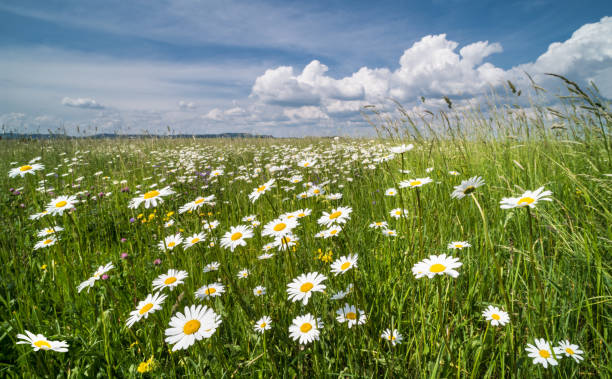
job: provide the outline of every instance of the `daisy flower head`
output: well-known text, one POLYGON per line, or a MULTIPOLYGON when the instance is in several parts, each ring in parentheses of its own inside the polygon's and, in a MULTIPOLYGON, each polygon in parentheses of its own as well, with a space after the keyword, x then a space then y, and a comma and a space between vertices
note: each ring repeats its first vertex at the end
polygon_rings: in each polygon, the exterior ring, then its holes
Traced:
POLYGON ((144 201, 146 209, 153 207, 157 207, 157 205, 163 203, 163 197, 171 195, 175 193, 169 186, 167 186, 159 190, 155 189, 151 190, 139 196, 134 198, 130 201, 129 208, 134 209, 138 208, 144 201))
POLYGON ((233 252, 237 246, 246 246, 246 242, 245 239, 253 237, 253 232, 251 227, 243 225, 239 225, 230 227, 230 231, 225 233, 220 242, 221 247, 228 248, 233 252))
POLYGON ((219 221, 215 220, 208 222, 207 220, 203 220, 203 228, 209 231, 216 229, 216 228, 219 224, 219 221))
POLYGON ((57 241, 58 240, 54 237, 52 236, 40 241, 39 241, 35 244, 34 249, 35 250, 42 248, 47 247, 54 245, 57 241))
POLYGON ((399 332, 397 329, 387 329, 389 328, 385 329, 381 335, 381 338, 384 339, 388 341, 394 346, 401 343, 403 339, 403 337, 399 332))
POLYGON ((454 241, 450 243, 447 246, 448 249, 456 249, 460 250, 464 248, 471 247, 471 245, 469 242, 465 241, 454 241))
POLYGON ((196 233, 191 236, 187 237, 183 240, 183 244, 185 250, 186 249, 193 246, 198 243, 203 241, 207 238, 206 237, 205 233, 201 232, 200 233, 196 233))
POLYGON ((204 205, 207 205, 214 206, 215 202, 214 204, 215 195, 209 195, 211 196, 203 197, 198 197, 193 201, 186 204, 179 208, 179 214, 182 214, 189 211, 194 211, 198 209, 204 205))
POLYGON ((385 229, 388 227, 388 223, 385 221, 375 221, 369 225, 370 228, 377 229, 385 229))
POLYGON ((402 215, 407 216, 408 214, 408 210, 399 208, 395 208, 389 212, 389 214, 392 218, 399 219, 402 215))
POLYGON ((330 226, 336 224, 343 224, 347 222, 350 218, 350 213, 352 212, 352 208, 348 207, 339 207, 333 210, 329 213, 324 211, 322 216, 319 218, 318 223, 319 225, 330 226))
POLYGON ((256 296, 261 296, 266 294, 267 292, 266 288, 262 286, 258 286, 253 289, 253 294, 256 296))
POLYGON ((500 325, 503 326, 510 321, 508 313, 500 309, 500 308, 490 305, 481 313, 486 320, 490 322, 492 326, 496 326, 500 325))
POLYGON ((212 171, 211 170, 210 176, 213 177, 217 177, 223 175, 224 171, 221 169, 216 169, 212 171))
POLYGON ((174 225, 175 221, 172 219, 168 220, 165 224, 164 222, 164 227, 167 228, 172 227, 170 226, 174 225))
POLYGON ((341 323, 348 322, 348 328, 352 328, 352 326, 357 325, 362 325, 367 321, 367 317, 362 309, 357 309, 354 305, 350 305, 347 303, 345 303, 344 307, 339 309, 336 311, 337 315, 336 320, 341 323))
POLYGON ((193 345, 196 341, 211 337, 221 323, 221 317, 210 308, 204 305, 193 305, 190 307, 185 307, 183 314, 179 312, 172 317, 169 324, 169 328, 165 330, 166 337, 165 342, 174 345, 172 351, 186 349, 193 345))
POLYGON ((255 188, 249 196, 249 198, 253 203, 262 195, 267 192, 272 188, 274 187, 275 179, 270 179, 270 180, 256 188, 255 188))
POLYGON ((329 238, 337 236, 342 230, 342 227, 338 225, 332 225, 330 228, 321 232, 321 236, 326 239, 329 238))
POLYGON ((417 279, 426 276, 430 279, 437 275, 449 275, 455 278, 460 274, 454 269, 463 265, 459 262, 459 258, 454 258, 445 254, 438 255, 440 256, 433 255, 415 264, 412 268, 413 273, 417 279))
POLYGON ((87 291, 94 286, 95 282, 101 278, 104 274, 114 268, 114 266, 112 262, 110 262, 104 266, 99 266, 98 268, 90 278, 80 284, 77 288, 79 293, 84 289, 87 288, 87 291))
POLYGON ((208 264, 204 267, 203 272, 207 272, 216 271, 218 270, 220 266, 219 262, 217 262, 215 261, 208 264))
POLYGON ((312 211, 311 209, 307 208, 303 209, 301 209, 290 213, 290 214, 287 215, 287 218, 297 217, 298 219, 306 217, 310 215, 312 211))
POLYGON ((237 275, 237 277, 240 279, 245 279, 249 277, 250 273, 251 272, 247 269, 241 269, 237 275))
POLYGON ((274 253, 266 253, 259 255, 257 258, 260 260, 264 260, 272 258, 274 255, 274 253))
POLYGON ((18 176, 23 177, 27 174, 31 174, 34 175, 36 171, 38 171, 44 169, 44 165, 37 163, 31 163, 18 167, 12 168, 9 172, 9 177, 13 178, 14 177, 18 176))
POLYGON ((167 296, 159 292, 154 294, 149 294, 144 300, 139 302, 135 310, 131 312, 129 317, 126 322, 127 327, 130 328, 137 322, 144 318, 148 318, 149 314, 153 313, 158 310, 162 309, 162 305, 165 300, 167 296))
POLYGON ((386 190, 385 193, 386 196, 396 196, 397 194, 397 190, 394 188, 390 188, 386 190))
POLYGON ((538 201, 549 201, 553 200, 549 197, 553 193, 550 190, 544 191, 544 187, 541 187, 534 191, 527 191, 523 193, 520 197, 512 198, 503 198, 500 202, 500 209, 510 209, 514 208, 527 207, 534 208, 538 201))
POLYGON ((45 210, 51 215, 62 215, 64 211, 71 210, 78 201, 76 196, 60 196, 50 201, 45 210))
POLYGON ((571 344, 569 340, 560 341, 558 346, 554 348, 555 354, 558 356, 566 355, 564 356, 573 358, 575 362, 579 363, 585 358, 581 355, 584 353, 577 344, 571 344))
POLYGON ((317 162, 317 160, 313 158, 307 158, 309 159, 304 159, 299 161, 298 164, 299 167, 305 168, 309 168, 315 166, 317 162))
POLYGON ((58 233, 59 232, 64 230, 65 229, 59 226, 54 226, 52 227, 46 228, 39 231, 37 235, 39 237, 45 237, 49 235, 58 233))
POLYGON ((453 176, 457 176, 462 175, 459 172, 452 170, 448 172, 450 176, 451 175, 453 176))
POLYGON ((451 198, 461 199, 468 195, 472 193, 479 187, 483 186, 485 183, 483 179, 479 176, 475 176, 467 180, 464 180, 458 185, 454 187, 454 191, 451 194, 451 198))
POLYGON ((427 177, 425 178, 419 178, 407 180, 400 182, 399 185, 400 188, 408 188, 406 187, 415 188, 420 187, 426 184, 433 182, 432 178, 427 177))
POLYGON ((303 305, 307 304, 313 292, 322 292, 327 287, 321 283, 327 279, 325 276, 316 272, 310 272, 312 273, 303 274, 299 276, 290 283, 287 286, 288 299, 294 302, 302 300, 303 305))
POLYGON ((267 223, 263 228, 262 232, 262 236, 281 237, 285 235, 290 233, 298 224, 296 218, 278 218, 274 220, 267 223))
POLYGON ((241 220, 244 222, 251 222, 256 221, 257 217, 256 215, 246 215, 248 216, 244 216, 241 220))
POLYGON ((29 216, 29 219, 33 220, 37 220, 45 216, 50 214, 50 212, 46 209, 41 212, 37 213, 34 214, 29 216))
POLYGON ((297 341, 301 344, 306 344, 319 339, 320 333, 320 329, 324 326, 320 318, 314 318, 309 312, 308 314, 296 317, 292 323, 289 327, 289 331, 291 338, 297 341))
POLYGON ((411 144, 407 144, 409 145, 401 144, 403 145, 396 146, 389 148, 390 151, 395 154, 402 154, 413 149, 415 145, 411 144))
POLYGON ((171 291, 179 285, 184 283, 183 280, 188 277, 188 273, 186 271, 170 269, 167 274, 162 274, 156 278, 153 282, 153 290, 160 290, 168 287, 171 291))
POLYGON ((322 187, 315 185, 313 185, 307 192, 308 196, 306 197, 317 196, 321 195, 325 193, 325 191, 322 187))
POLYGON ((183 243, 183 239, 180 234, 181 233, 176 233, 178 234, 168 236, 163 240, 158 243, 158 248, 163 251, 169 250, 168 251, 172 250, 176 247, 183 243))
POLYGON ((382 234, 388 237, 393 237, 397 236, 397 232, 395 230, 386 228, 381 230, 382 234))
POLYGON ((352 268, 357 266, 358 254, 351 254, 348 256, 343 256, 338 259, 331 264, 331 271, 336 275, 343 274, 352 268))
POLYGON ((259 333, 262 334, 266 331, 264 330, 269 330, 271 327, 272 319, 268 316, 264 316, 254 323, 254 330, 259 333))
POLYGON ((20 341, 15 344, 30 344, 35 351, 44 350, 49 350, 59 352, 67 352, 69 345, 64 341, 52 341, 48 339, 42 334, 34 334, 25 329, 25 334, 18 334, 17 337, 20 341))
POLYGON ((343 195, 340 193, 333 193, 335 194, 330 194, 326 196, 326 199, 331 200, 339 200, 341 199, 343 195))
POLYGON ((220 297, 225 291, 225 287, 220 283, 216 282, 211 284, 206 285, 198 289, 195 293, 196 298, 203 299, 214 297, 220 297))
POLYGON ((533 362, 535 364, 542 364, 546 369, 550 363, 550 365, 554 366, 558 365, 558 361, 553 357, 552 347, 551 343, 543 339, 535 339, 535 345, 528 344, 525 350, 529 353, 528 356, 534 359, 533 362))
POLYGON ((296 246, 297 242, 299 239, 298 237, 292 234, 288 234, 281 237, 277 237, 273 243, 273 246, 278 247, 276 248, 280 251, 285 251, 294 246, 296 246))

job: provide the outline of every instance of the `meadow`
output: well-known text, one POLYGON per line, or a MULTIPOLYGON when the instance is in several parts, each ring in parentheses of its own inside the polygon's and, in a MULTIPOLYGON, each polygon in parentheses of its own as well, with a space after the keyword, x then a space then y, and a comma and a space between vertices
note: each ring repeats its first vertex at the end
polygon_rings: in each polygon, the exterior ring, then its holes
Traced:
POLYGON ((2 216, 0 310, 0 377, 352 377, 563 378, 612 376, 610 341, 611 310, 612 173, 609 137, 612 119, 607 102, 568 83, 562 107, 513 107, 511 100, 500 100, 488 113, 447 110, 420 118, 391 118, 371 107, 367 116, 380 132, 380 138, 232 139, 69 139, 0 141, 0 212, 2 216))

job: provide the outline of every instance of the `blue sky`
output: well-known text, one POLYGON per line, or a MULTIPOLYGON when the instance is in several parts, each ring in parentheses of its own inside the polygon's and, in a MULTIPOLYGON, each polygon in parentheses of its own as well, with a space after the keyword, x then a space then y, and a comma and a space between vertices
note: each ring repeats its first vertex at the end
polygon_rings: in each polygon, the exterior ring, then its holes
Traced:
POLYGON ((45 132, 62 125, 71 133, 79 129, 126 133, 165 132, 167 126, 184 133, 252 132, 284 136, 348 134, 369 134, 358 109, 368 102, 388 106, 390 97, 418 110, 417 98, 422 94, 431 99, 432 108, 443 94, 463 98, 482 96, 492 86, 499 86, 506 78, 521 82, 520 71, 555 71, 581 81, 595 79, 606 96, 612 95, 612 23, 612 3, 540 0, 511 2, 450 0, 446 1, 234 1, 6 1, 0 4, 0 82, 5 89, 0 96, 0 121, 12 130, 45 132))

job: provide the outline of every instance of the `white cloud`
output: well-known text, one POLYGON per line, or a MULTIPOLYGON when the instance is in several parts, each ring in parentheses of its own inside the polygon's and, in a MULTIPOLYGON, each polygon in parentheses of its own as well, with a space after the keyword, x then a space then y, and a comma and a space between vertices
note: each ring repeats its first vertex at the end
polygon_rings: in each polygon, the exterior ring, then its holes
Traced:
POLYGON ((224 114, 222 110, 218 108, 213 108, 215 109, 210 110, 207 114, 202 116, 202 118, 212 120, 219 121, 223 120, 223 114, 224 114))
POLYGON ((61 103, 66 106, 87 109, 104 109, 104 106, 98 103, 92 98, 76 98, 64 97, 61 103))
POLYGON ((319 107, 313 106, 304 106, 297 108, 288 108, 283 111, 284 115, 291 119, 296 120, 310 120, 325 119, 329 119, 329 116, 322 111, 319 107))
POLYGON ((193 102, 189 102, 181 100, 178 104, 180 109, 185 110, 192 110, 196 108, 196 106, 193 102))

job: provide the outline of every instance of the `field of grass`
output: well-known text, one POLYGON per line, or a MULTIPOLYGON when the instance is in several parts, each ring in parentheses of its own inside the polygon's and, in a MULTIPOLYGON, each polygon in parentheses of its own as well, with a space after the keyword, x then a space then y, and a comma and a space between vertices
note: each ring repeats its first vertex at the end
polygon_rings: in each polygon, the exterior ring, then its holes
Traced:
POLYGON ((442 126, 427 136, 416 134, 417 122, 399 121, 401 129, 387 119, 385 139, 230 140, 155 139, 0 141, 0 213, 3 217, 0 238, 0 377, 20 377, 241 376, 252 377, 448 377, 467 378, 610 377, 612 186, 609 138, 612 121, 607 106, 594 107, 580 94, 576 103, 555 111, 542 107, 529 116, 500 107, 493 118, 464 114, 461 128, 443 114, 435 116, 442 126), (176 327, 196 342, 182 350, 165 339, 172 317, 193 305, 206 305, 222 320, 215 328, 210 318, 193 324, 176 327), (311 288, 308 303, 288 299, 288 285, 301 275, 316 272, 326 277, 323 291, 311 288), (291 237, 268 250, 272 257, 259 259, 275 238, 262 234, 265 226, 275 220, 294 227, 291 237), (289 331, 294 319, 307 313, 315 317, 309 332, 315 340, 300 344, 289 331), (450 275, 448 261, 427 267, 431 278, 412 269, 419 261, 444 254, 458 258, 457 275, 450 275), (125 324, 133 311, 149 311, 141 301, 158 291, 167 296, 161 306, 129 327, 125 324), (154 290, 153 281, 171 269, 183 270, 189 275, 176 287, 154 290), (166 185, 173 191, 155 206, 129 208, 134 197, 158 197, 166 185), (490 304, 509 314, 509 323, 494 326, 482 314, 490 304), (483 177, 484 185, 464 190, 465 198, 451 198, 454 188, 473 176, 483 177), (526 348, 540 338, 550 342, 535 351, 542 358, 549 352, 546 367, 530 357, 526 348), (205 237, 191 247, 163 240, 178 233, 185 239, 203 231, 205 237), (225 287, 221 296, 197 297, 195 291, 215 282, 225 287), (347 303, 357 308, 357 326, 337 321, 347 303), (555 348, 564 340, 580 347, 581 362, 555 348), (530 204, 523 192, 542 187, 553 194, 530 204), (358 257, 342 274, 333 273, 334 262, 352 254, 358 257), (9 177, 11 169, 27 166, 34 171, 36 162, 45 167, 35 172, 9 177), (226 233, 246 243, 232 250, 221 243, 226 233), (26 330, 35 334, 40 351, 17 337, 26 330), (179 212, 185 204, 214 194, 193 211, 179 212), (31 219, 48 206, 65 209, 63 213, 31 219), (264 316, 270 316, 269 329, 259 334, 253 325, 264 316), (248 225, 253 237, 236 236, 231 227, 248 225), (54 341, 66 341, 67 352, 45 350, 54 341), (515 208, 500 209, 501 199, 516 196, 515 208), (390 148, 412 143, 415 148, 393 155, 390 148), (396 329, 402 338, 380 338, 385 329, 396 329), (74 205, 58 204, 64 194, 77 196, 74 205), (453 241, 467 241, 471 246, 456 250, 448 246, 453 241), (432 178, 432 182, 411 188, 410 180, 432 178), (114 267, 95 278, 94 271, 110 262, 114 267), (389 211, 401 207, 407 212, 394 219, 389 211), (43 237, 44 230, 57 226, 64 229, 43 237), (351 285, 351 289, 342 300, 333 298, 351 285), (218 270, 204 271, 211 262, 219 262, 218 270), (91 278, 90 286, 79 292, 78 285, 91 278), (256 286, 266 287, 263 296, 253 293, 256 286), (482 138, 488 128, 495 129, 494 137, 482 138), (388 227, 376 229, 369 225, 385 221, 388 227), (480 128, 481 132, 468 137, 469 127, 480 128), (312 212, 305 217, 292 213, 299 210, 312 212), (206 226, 218 221, 218 227, 207 231, 206 226), (556 121, 554 130, 543 116, 556 121), (317 223, 323 216, 330 226, 317 223), (248 268, 246 279, 238 273, 248 268), (385 195, 391 187, 397 195, 385 195))

